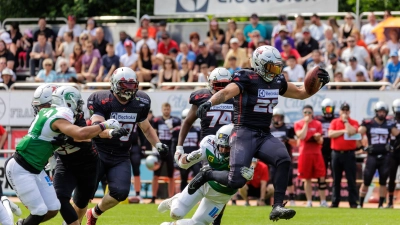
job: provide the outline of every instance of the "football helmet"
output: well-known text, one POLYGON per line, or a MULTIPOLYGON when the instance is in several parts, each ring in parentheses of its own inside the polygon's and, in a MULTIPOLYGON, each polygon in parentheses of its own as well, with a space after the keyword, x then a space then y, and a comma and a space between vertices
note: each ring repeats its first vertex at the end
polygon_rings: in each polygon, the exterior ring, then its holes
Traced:
POLYGON ((52 95, 52 107, 67 107, 71 109, 75 116, 76 115, 82 111, 82 107, 84 103, 81 97, 80 91, 75 88, 76 87, 68 86, 61 86, 54 91, 52 95))
POLYGON ((187 116, 190 110, 191 109, 184 109, 181 114, 181 116, 182 120, 186 119, 187 116))
POLYGON ((280 52, 274 47, 268 45, 264 45, 259 47, 253 52, 251 59, 251 66, 257 74, 263 78, 266 82, 271 82, 274 78, 276 76, 281 74, 282 72, 283 67, 283 63, 280 52))
POLYGON ((121 98, 128 100, 132 99, 135 95, 137 91, 139 86, 139 82, 138 82, 136 73, 130 68, 128 67, 120 67, 113 72, 111 79, 111 89, 115 94, 121 98))
POLYGON ((36 116, 39 111, 46 106, 49 107, 51 106, 52 97, 52 93, 58 88, 58 86, 54 84, 41 84, 35 91, 32 100, 31 104, 34 111, 34 116, 36 116))
POLYGON ((325 117, 329 118, 333 117, 335 108, 334 102, 330 99, 329 98, 325 98, 321 103, 321 109, 324 116, 325 117))
POLYGON ((388 115, 389 109, 388 105, 384 102, 382 101, 378 101, 374 106, 375 115, 378 119, 382 121, 383 119, 384 121, 387 115, 388 115), (385 111, 385 115, 384 116, 380 116, 378 115, 378 111, 379 111, 381 110, 385 111))
POLYGON ((393 101, 392 106, 393 113, 400 113, 400 99, 397 99, 393 101))
POLYGON ((282 109, 275 107, 273 110, 273 116, 278 115, 284 116, 284 111, 282 109))
POLYGON ((211 91, 218 91, 223 89, 224 88, 231 82, 232 78, 232 74, 226 69, 222 67, 218 67, 213 70, 208 77, 208 87, 210 90, 211 91))
MULTIPOLYGON (((229 155, 231 153, 223 153, 219 152, 219 147, 230 147, 230 142, 229 144, 231 134, 234 127, 235 126, 231 123, 232 124, 225 125, 220 128, 217 132, 215 138, 215 144, 217 145, 217 149, 216 147, 218 153, 226 159, 229 155)), ((216 155, 217 157, 217 154, 216 155)))

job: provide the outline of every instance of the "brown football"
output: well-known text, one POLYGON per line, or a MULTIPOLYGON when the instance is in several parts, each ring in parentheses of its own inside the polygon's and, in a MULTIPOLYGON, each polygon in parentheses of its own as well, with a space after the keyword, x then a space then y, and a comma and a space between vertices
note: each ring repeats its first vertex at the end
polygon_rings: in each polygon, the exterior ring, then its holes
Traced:
POLYGON ((321 87, 322 83, 321 84, 319 77, 318 79, 319 66, 317 66, 311 70, 307 72, 304 82, 304 86, 306 91, 309 95, 312 95, 319 91, 321 87))

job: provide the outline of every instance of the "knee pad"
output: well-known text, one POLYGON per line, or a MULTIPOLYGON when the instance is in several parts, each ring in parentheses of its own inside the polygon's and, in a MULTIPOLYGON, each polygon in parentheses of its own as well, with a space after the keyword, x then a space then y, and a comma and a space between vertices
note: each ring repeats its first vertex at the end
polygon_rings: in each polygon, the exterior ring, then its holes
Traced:
POLYGON ((43 203, 36 205, 34 205, 28 209, 30 210, 30 211, 33 216, 44 216, 48 211, 48 210, 47 206, 43 203))
POLYGON ((326 190, 327 188, 327 184, 324 180, 324 182, 318 181, 318 189, 321 190, 326 190))
POLYGON ((109 195, 114 198, 118 201, 123 201, 128 197, 129 193, 129 189, 121 188, 117 190, 112 190, 110 189, 109 195))

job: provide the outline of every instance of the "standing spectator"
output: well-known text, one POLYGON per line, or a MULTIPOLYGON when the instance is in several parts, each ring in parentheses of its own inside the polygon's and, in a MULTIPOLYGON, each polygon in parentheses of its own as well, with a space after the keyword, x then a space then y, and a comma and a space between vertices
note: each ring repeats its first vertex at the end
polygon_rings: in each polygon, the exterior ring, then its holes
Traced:
POLYGON ((340 32, 339 41, 342 45, 343 47, 347 47, 349 43, 347 39, 347 38, 351 36, 351 33, 354 27, 355 26, 353 21, 354 19, 353 14, 352 16, 349 12, 345 17, 345 22, 340 28, 340 32))
POLYGON ((67 25, 62 26, 59 31, 57 36, 58 36, 57 38, 61 44, 61 40, 65 32, 72 31, 76 42, 78 41, 78 38, 82 32, 80 25, 76 24, 76 17, 73 15, 69 15, 67 25))
POLYGON ((326 69, 330 77, 330 80, 334 80, 334 74, 341 73, 341 75, 343 74, 345 69, 346 69, 346 65, 338 60, 337 56, 335 53, 331 53, 328 57, 330 62, 326 69))
POLYGON ((355 37, 354 36, 350 36, 346 39, 349 46, 343 51, 341 56, 342 60, 346 61, 346 63, 349 63, 350 58, 355 57, 360 65, 365 66, 370 69, 371 61, 369 54, 365 48, 361 47, 356 45, 355 37))
POLYGON ((239 194, 245 201, 245 206, 250 206, 250 204, 248 198, 249 196, 258 198, 257 202, 257 206, 265 206, 265 201, 270 198, 273 194, 274 193, 274 189, 272 185, 268 185, 269 177, 268 171, 268 166, 262 162, 258 160, 254 168, 254 172, 253 179, 247 182, 243 187, 239 189, 239 194))
MULTIPOLYGON (((12 81, 13 75, 13 71, 11 69, 7 68, 6 68, 4 69, 3 69, 1 73, 1 77, 2 81, 1 82, 5 84, 10 90, 11 85, 15 84, 14 83, 13 79, 12 81)), ((2 146, 1 144, 0 146, 2 146)))
POLYGON ((139 82, 148 82, 159 73, 157 70, 153 70, 153 58, 156 58, 151 54, 150 49, 146 43, 144 43, 141 47, 141 49, 139 50, 137 63, 139 71, 137 73, 139 82))
POLYGON ((138 55, 135 53, 134 53, 132 49, 133 49, 132 43, 130 40, 126 40, 124 44, 126 52, 126 54, 122 55, 120 58, 120 67, 131 67, 134 71, 137 65, 138 55))
POLYGON ((155 27, 151 26, 150 25, 150 19, 149 15, 146 14, 142 16, 140 20, 140 24, 141 24, 139 28, 136 33, 135 41, 137 42, 142 39, 141 30, 143 29, 147 29, 149 37, 153 38, 154 39, 156 38, 157 30, 155 27))
POLYGON ((322 130, 322 123, 313 118, 313 108, 309 105, 305 105, 303 108, 303 119, 294 124, 294 128, 297 137, 300 141, 299 146, 298 171, 298 179, 304 179, 304 188, 307 200, 307 204, 306 207, 312 207, 312 185, 311 178, 318 178, 318 185, 321 207, 328 207, 325 196, 325 190, 327 189, 327 185, 325 181, 325 176, 326 174, 324 161, 321 150, 323 141, 322 130))
POLYGON ((104 39, 104 32, 103 28, 99 27, 95 29, 97 30, 96 31, 95 38, 93 41, 93 45, 94 43, 95 48, 99 50, 101 56, 107 54, 106 47, 108 43, 108 41, 104 39))
POLYGON ((180 45, 180 52, 176 58, 176 62, 178 65, 178 69, 180 69, 182 68, 181 63, 184 58, 187 60, 189 69, 193 70, 195 59, 196 61, 196 54, 188 49, 190 48, 186 42, 181 42, 180 45))
POLYGON ((61 82, 59 83, 66 82, 73 82, 77 80, 77 77, 75 69, 73 67, 69 67, 68 64, 68 63, 65 59, 61 59, 59 63, 59 68, 56 73, 57 75, 56 81, 54 82, 61 82))
POLYGON ((387 64, 384 71, 384 77, 383 81, 385 82, 389 82, 391 83, 393 88, 395 88, 399 82, 400 80, 400 65, 397 51, 392 51, 390 54, 391 61, 387 63, 387 64))
POLYGON ((228 67, 228 61, 229 57, 234 56, 237 58, 236 67, 240 67, 245 68, 243 67, 248 67, 249 63, 249 60, 246 53, 246 50, 239 47, 239 40, 236 38, 232 38, 230 41, 230 46, 231 48, 226 55, 223 67, 228 67))
POLYGON ((161 84, 165 82, 165 83, 170 82, 179 82, 178 73, 178 71, 176 67, 176 63, 170 58, 168 56, 164 61, 163 69, 159 71, 158 87, 164 90, 172 89, 172 87, 161 87, 161 84))
POLYGON ((2 41, 0 38, 0 57, 4 57, 6 59, 7 65, 8 68, 13 69, 14 67, 15 62, 15 58, 14 54, 9 51, 6 47, 6 44, 3 39, 2 41))
POLYGON ((297 61, 295 57, 290 55, 286 61, 287 66, 282 70, 288 73, 288 81, 293 82, 301 82, 304 80, 305 74, 304 68, 301 65, 297 64, 297 61))
POLYGON ((64 59, 69 63, 69 57, 72 52, 73 54, 75 43, 73 37, 73 33, 71 32, 65 32, 64 35, 64 42, 60 44, 59 48, 57 49, 56 56, 61 56, 57 58, 56 65, 57 70, 58 68, 59 60, 64 59))
POLYGON ((293 56, 296 60, 296 62, 300 62, 299 61, 301 57, 299 53, 296 49, 292 48, 290 43, 286 40, 285 39, 282 43, 282 47, 283 51, 281 53, 282 60, 285 61, 283 62, 287 61, 290 56, 293 56))
POLYGON ((45 69, 41 69, 36 76, 35 79, 36 82, 52 83, 57 81, 57 76, 56 71, 53 70, 53 61, 50 59, 48 58, 43 60, 43 68, 45 69))
POLYGON ((163 40, 158 44, 158 48, 157 52, 165 55, 169 55, 169 52, 172 48, 179 49, 179 47, 177 43, 173 40, 170 37, 168 32, 164 32, 166 33, 163 33, 161 39, 163 40))
POLYGON ((368 73, 365 67, 357 62, 357 58, 355 57, 351 57, 349 61, 349 64, 345 69, 343 74, 346 81, 356 82, 356 75, 358 72, 362 72, 363 73, 366 80, 369 81, 368 73))
POLYGON ((30 29, 26 29, 22 38, 21 39, 21 45, 22 51, 19 53, 18 58, 19 62, 19 66, 25 68, 29 65, 28 64, 27 58, 28 60, 27 54, 31 52, 32 51, 33 43, 33 37, 32 33, 30 29))
POLYGON ((96 21, 92 18, 88 18, 87 22, 86 23, 86 27, 84 31, 81 33, 85 33, 90 35, 91 39, 94 39, 96 36, 96 30, 97 26, 96 21))
POLYGON ((230 56, 228 59, 228 63, 227 67, 224 67, 232 74, 234 74, 234 72, 241 69, 241 67, 238 67, 237 64, 237 58, 234 56, 230 56))
POLYGON ((222 48, 222 44, 224 44, 225 38, 225 34, 223 30, 219 28, 218 22, 216 18, 213 18, 210 22, 209 26, 209 30, 207 33, 207 37, 206 41, 205 41, 208 46, 208 47, 212 53, 220 53, 222 48))
POLYGON ((340 26, 339 26, 335 17, 329 17, 328 20, 328 26, 332 28, 334 38, 337 40, 339 40, 340 34, 340 26))
POLYGON ((35 31, 33 35, 33 40, 35 44, 38 40, 39 33, 43 32, 45 35, 47 41, 52 44, 53 50, 55 47, 55 35, 54 31, 50 28, 46 27, 47 23, 46 24, 46 19, 43 17, 39 17, 38 24, 38 30, 35 31))
POLYGON ((308 27, 304 27, 303 32, 303 41, 302 41, 298 43, 296 48, 299 53, 301 57, 300 61, 299 59, 299 64, 304 64, 311 60, 313 50, 319 49, 319 43, 312 37, 311 36, 310 31, 308 27))
POLYGON ((327 27, 327 25, 321 22, 320 18, 317 14, 313 14, 310 19, 312 24, 309 27, 311 34, 311 35, 315 40, 320 41, 324 40, 325 38, 324 34, 327 27))
POLYGON ((343 103, 340 107, 339 118, 333 119, 329 128, 328 135, 331 139, 332 157, 333 184, 332 193, 332 203, 331 208, 337 208, 341 200, 341 185, 343 172, 345 172, 347 181, 348 199, 351 208, 356 208, 358 204, 358 194, 356 186, 356 175, 357 169, 355 152, 358 148, 355 138, 350 137, 357 133, 359 125, 357 121, 350 118, 350 107, 347 103, 343 103))
POLYGON ((200 52, 199 48, 200 38, 199 34, 196 32, 192 32, 189 37, 190 42, 189 46, 189 50, 194 52, 196 55, 197 56, 200 52))
POLYGON ((275 39, 274 43, 275 49, 276 47, 278 51, 282 52, 282 42, 286 40, 288 42, 289 42, 292 48, 295 48, 295 43, 293 39, 289 36, 289 34, 288 30, 286 26, 282 26, 279 28, 279 32, 278 35, 275 39))
MULTIPOLYGON (((12 81, 16 81, 16 77, 17 78, 15 74, 11 69, 7 67, 7 62, 5 57, 0 57, 0 70, 0 74, 2 73, 1 70, 2 71, 7 68, 11 70, 7 72, 11 73, 12 77, 12 81)), ((0 77, 0 82, 2 82, 2 80, 0 77)))
POLYGON ((100 67, 102 63, 101 60, 101 56, 98 50, 94 48, 92 41, 88 40, 86 42, 86 51, 83 57, 82 58, 82 69, 81 74, 85 79, 88 82, 93 82, 96 77, 98 74, 100 67))
POLYGON ((377 24, 375 16, 373 12, 370 12, 368 15, 368 22, 370 23, 364 24, 361 28, 361 37, 367 45, 368 46, 368 50, 373 53, 376 54, 378 49, 377 47, 378 41, 375 34, 371 31, 376 27, 377 24))
MULTIPOLYGON (((174 167, 173 150, 171 149, 172 141, 172 136, 171 132, 173 128, 179 126, 181 123, 180 119, 171 115, 171 105, 168 103, 162 103, 162 116, 157 117, 153 119, 152 126, 156 131, 159 138, 162 143, 167 145, 170 149, 169 154, 165 157, 161 159, 161 164, 159 169, 154 172, 152 187, 153 196, 151 201, 154 205, 157 194, 159 183, 158 184, 159 177, 164 164, 166 164, 167 168, 168 184, 168 195, 170 199, 174 194, 175 184, 173 175, 174 171, 174 167)), ((173 63, 171 60, 171 66, 173 63)))
POLYGON ((193 82, 193 72, 191 68, 189 66, 189 61, 185 58, 184 57, 181 61, 181 69, 179 70, 178 77, 178 82, 193 82))
POLYGON ((4 129, 4 127, 0 125, 0 148, 2 149, 9 148, 5 146, 4 147, 5 141, 6 141, 8 136, 8 132, 4 129))
POLYGON ((132 46, 135 47, 135 44, 127 34, 125 31, 121 31, 119 34, 120 40, 117 44, 115 50, 115 55, 119 56, 120 57, 125 54, 126 54, 126 51, 124 45, 125 41, 127 40, 131 41, 132 46))
MULTIPOLYGON (((44 67, 42 67, 44 59, 52 59, 53 57, 53 51, 52 47, 50 43, 46 41, 46 37, 44 32, 38 34, 38 42, 34 44, 32 51, 30 54, 30 74, 31 76, 35 76, 35 68, 38 64, 39 66, 39 70, 40 70, 44 67)), ((1 51, 1 46, 0 49, 1 51)))
POLYGON ((296 18, 296 23, 293 31, 291 36, 295 41, 296 44, 303 40, 303 29, 305 26, 305 21, 303 16, 299 15, 297 15, 296 18))
POLYGON ((369 72, 369 76, 371 81, 381 81, 384 77, 384 68, 382 59, 380 55, 376 55, 374 56, 375 60, 375 65, 373 66, 372 67, 369 72))
POLYGON ((194 71, 194 75, 198 75, 197 74, 199 71, 200 67, 202 64, 206 64, 209 71, 210 72, 215 68, 217 67, 217 61, 215 57, 215 56, 210 53, 209 52, 205 43, 201 42, 200 41, 199 46, 200 54, 197 55, 195 62, 194 71))
POLYGON ((77 42, 74 46, 74 49, 73 53, 70 54, 69 63, 70 67, 73 67, 77 73, 79 75, 82 70, 82 59, 84 54, 82 50, 82 46, 78 43, 77 42))
POLYGON ((136 43, 136 49, 135 47, 136 53, 139 53, 140 49, 143 44, 148 44, 146 45, 150 48, 151 54, 155 54, 157 50, 157 44, 155 40, 153 38, 149 37, 147 29, 142 29, 141 33, 142 39, 136 43))
POLYGON ((102 82, 102 81, 106 82, 110 81, 112 75, 115 69, 119 68, 120 61, 119 63, 120 59, 119 57, 115 55, 114 50, 114 46, 112 43, 108 43, 106 48, 107 54, 102 57, 102 65, 100 68, 99 73, 96 78, 97 83, 98 82, 102 82))
MULTIPOLYGON (((279 15, 278 18, 278 24, 274 26, 271 36, 271 43, 272 43, 276 42, 274 41, 278 34, 281 28, 282 27, 286 27, 289 34, 290 35, 291 35, 293 31, 293 27, 291 23, 287 21, 287 19, 286 15, 279 15)), ((266 39, 266 36, 263 36, 264 39, 266 39)))
POLYGON ((308 64, 307 67, 307 72, 311 70, 316 66, 318 66, 323 69, 327 68, 326 67, 326 64, 322 60, 322 56, 320 51, 318 50, 313 50, 312 55, 312 57, 313 61, 308 64))
POLYGON ((251 40, 251 35, 250 35, 254 30, 258 30, 260 35, 264 38, 262 39, 266 39, 267 35, 266 27, 263 25, 259 23, 259 19, 257 13, 256 15, 255 13, 251 15, 250 20, 250 24, 246 25, 244 29, 244 34, 248 42, 252 41, 251 40))
POLYGON ((155 40, 158 44, 161 40, 161 37, 164 32, 168 32, 167 31, 166 27, 167 25, 166 21, 162 20, 164 21, 160 21, 158 25, 158 31, 157 31, 155 40))

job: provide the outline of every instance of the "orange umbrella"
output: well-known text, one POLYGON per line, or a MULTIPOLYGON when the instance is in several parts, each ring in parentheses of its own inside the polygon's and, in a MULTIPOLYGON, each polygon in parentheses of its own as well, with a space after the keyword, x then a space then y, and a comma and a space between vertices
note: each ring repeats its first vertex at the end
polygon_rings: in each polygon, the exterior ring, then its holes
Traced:
POLYGON ((376 36, 378 41, 385 41, 386 39, 384 31, 385 31, 385 28, 400 28, 400 18, 396 17, 390 17, 383 21, 378 24, 372 31, 376 36))

